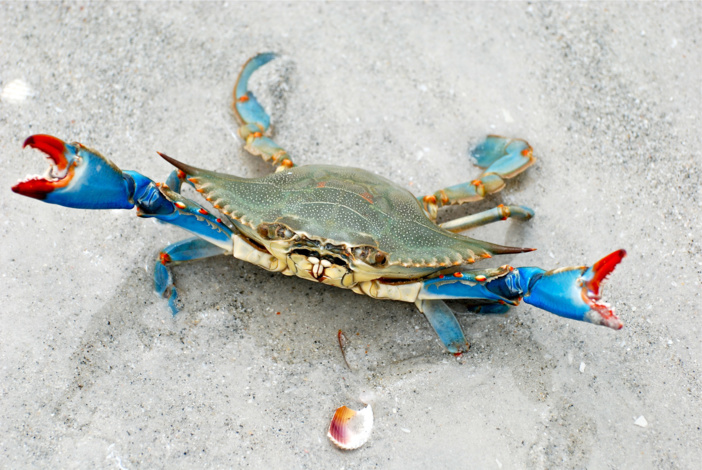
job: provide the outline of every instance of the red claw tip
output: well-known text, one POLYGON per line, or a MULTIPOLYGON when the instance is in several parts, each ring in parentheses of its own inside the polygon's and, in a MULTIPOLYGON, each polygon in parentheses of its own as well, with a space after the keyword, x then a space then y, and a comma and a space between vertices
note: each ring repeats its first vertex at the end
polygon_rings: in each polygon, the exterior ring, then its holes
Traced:
POLYGON ((622 321, 615 315, 614 308, 607 304, 600 301, 601 296, 600 291, 603 283, 615 268, 622 260, 626 255, 626 251, 621 249, 606 256, 594 264, 591 269, 591 273, 584 278, 583 289, 582 293, 583 299, 591 308, 590 317, 589 321, 617 330, 621 329, 623 325, 622 321))
POLYGON ((626 255, 626 251, 623 248, 606 256, 597 262, 592 266, 593 274, 592 278, 587 283, 587 289, 598 298, 600 294, 599 293, 602 282, 606 279, 626 255))
POLYGON ((49 183, 45 180, 40 178, 33 178, 25 181, 21 181, 11 188, 13 192, 28 197, 41 200, 46 199, 47 195, 54 190, 54 186, 49 183))
POLYGON ((70 182, 73 175, 73 169, 66 155, 67 150, 66 145, 63 141, 53 136, 41 134, 29 136, 23 143, 23 148, 28 146, 41 151, 51 160, 52 167, 45 177, 37 176, 29 177, 12 187, 13 192, 29 197, 41 200, 46 199, 48 194, 57 189, 66 186, 70 182))
POLYGON ((66 169, 68 165, 68 161, 65 155, 66 147, 63 141, 51 135, 37 134, 27 138, 23 144, 23 148, 28 146, 39 150, 46 154, 54 163, 59 170, 62 171, 66 169))

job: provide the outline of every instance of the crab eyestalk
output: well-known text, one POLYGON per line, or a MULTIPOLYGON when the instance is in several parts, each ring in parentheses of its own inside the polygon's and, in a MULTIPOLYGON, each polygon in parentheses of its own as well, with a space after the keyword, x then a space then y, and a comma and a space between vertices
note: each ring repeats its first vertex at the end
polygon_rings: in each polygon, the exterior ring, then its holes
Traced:
POLYGON ((131 209, 134 205, 130 198, 130 187, 134 185, 132 179, 124 174, 117 166, 94 150, 88 148, 77 142, 69 144, 55 137, 48 135, 33 135, 26 139, 23 146, 38 149, 46 155, 50 165, 44 176, 31 176, 17 183, 11 190, 21 195, 68 207, 86 209, 131 209))

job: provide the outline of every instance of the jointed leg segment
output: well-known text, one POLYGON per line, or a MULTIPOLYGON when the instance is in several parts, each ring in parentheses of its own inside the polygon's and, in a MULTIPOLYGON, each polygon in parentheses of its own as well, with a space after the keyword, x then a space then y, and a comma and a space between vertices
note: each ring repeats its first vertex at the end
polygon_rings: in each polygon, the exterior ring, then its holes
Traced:
POLYGON ((448 231, 456 233, 488 224, 509 218, 513 218, 524 221, 531 219, 535 213, 530 208, 523 206, 509 206, 499 205, 492 209, 475 214, 459 218, 440 224, 438 225, 448 231))
POLYGON ((227 254, 227 250, 208 242, 201 238, 197 237, 193 237, 172 244, 163 249, 159 255, 159 261, 156 263, 154 271, 154 288, 158 295, 162 297, 168 297, 168 302, 173 315, 177 314, 178 310, 176 303, 177 301, 177 292, 173 282, 173 278, 170 266, 176 265, 186 261, 190 261, 223 254, 227 254))
POLYGON ((496 269, 474 270, 464 270, 423 281, 416 303, 420 310, 426 314, 441 340, 451 353, 462 352, 460 345, 465 343, 459 326, 450 309, 444 304, 443 300, 452 299, 467 301, 476 313, 503 313, 522 300, 526 303, 563 317, 605 326, 614 329, 620 329, 623 325, 611 306, 601 301, 601 288, 603 282, 626 255, 625 250, 618 250, 606 256, 589 267, 585 266, 561 268, 547 271, 536 267, 525 267, 515 268, 504 266, 496 269))
POLYGON ((475 159, 477 166, 486 169, 478 178, 470 182, 465 182, 439 190, 433 194, 418 198, 432 220, 436 219, 438 208, 447 205, 460 204, 481 199, 490 194, 500 191, 505 185, 505 179, 511 178, 524 171, 535 162, 532 147, 525 141, 521 139, 511 139, 494 135, 490 135, 472 151, 472 155, 475 159))
POLYGON ((276 55, 272 53, 263 53, 255 56, 247 61, 240 74, 235 85, 233 95, 234 95, 233 108, 234 114, 240 126, 239 135, 245 141, 244 148, 253 155, 260 156, 266 161, 270 161, 279 170, 292 167, 293 163, 287 152, 270 138, 270 118, 252 92, 248 90, 248 81, 251 75, 260 67, 274 59, 276 55))

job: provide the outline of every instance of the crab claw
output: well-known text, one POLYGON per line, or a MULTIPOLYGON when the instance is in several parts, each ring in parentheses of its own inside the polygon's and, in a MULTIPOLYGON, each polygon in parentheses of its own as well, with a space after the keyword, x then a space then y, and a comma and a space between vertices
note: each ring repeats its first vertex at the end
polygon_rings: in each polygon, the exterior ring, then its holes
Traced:
POLYGON ((581 289, 581 295, 584 302, 590 306, 591 310, 586 316, 586 321, 596 324, 600 324, 613 329, 620 329, 624 326, 622 322, 614 313, 614 308, 601 301, 600 289, 604 282, 626 255, 626 251, 621 249, 606 256, 587 269, 580 279, 581 289))
POLYGON ((62 206, 86 209, 113 209, 120 208, 129 209, 134 206, 130 200, 130 185, 133 185, 117 166, 97 152, 77 143, 68 144, 57 138, 49 135, 33 135, 26 139, 23 145, 43 151, 51 165, 44 176, 31 176, 17 183, 12 189, 16 193, 62 206))
POLYGON ((614 308, 601 300, 601 288, 603 283, 626 255, 626 251, 622 249, 609 254, 590 267, 575 267, 565 268, 544 272, 541 276, 535 275, 531 278, 529 287, 523 299, 527 303, 564 317, 601 325, 617 330, 622 328, 623 322, 615 315, 614 308))

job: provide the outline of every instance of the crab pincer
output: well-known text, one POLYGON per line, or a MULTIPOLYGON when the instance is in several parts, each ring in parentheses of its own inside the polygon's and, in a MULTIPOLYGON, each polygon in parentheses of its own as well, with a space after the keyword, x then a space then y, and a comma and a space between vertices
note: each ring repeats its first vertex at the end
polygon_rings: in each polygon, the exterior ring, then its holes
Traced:
POLYGON ((622 328, 623 323, 615 314, 613 307, 602 301, 601 291, 603 283, 627 254, 624 250, 617 250, 598 261, 590 267, 585 266, 567 267, 547 271, 537 267, 518 267, 504 266, 495 269, 475 270, 461 270, 450 276, 442 276, 424 281, 423 286, 418 295, 417 304, 429 319, 444 344, 450 352, 460 352, 460 343, 463 338, 461 328, 442 300, 461 299, 474 306, 469 309, 477 313, 503 313, 521 301, 562 317, 608 327, 617 330, 622 328))
POLYGON ((186 261, 232 252, 232 232, 218 217, 211 214, 200 205, 180 195, 180 180, 172 175, 168 180, 174 187, 170 189, 167 184, 155 182, 137 172, 120 170, 116 165, 96 151, 76 142, 70 144, 50 135, 32 135, 23 144, 41 151, 46 155, 50 165, 44 176, 31 176, 17 183, 12 189, 16 193, 50 203, 79 209, 131 209, 136 207, 138 217, 155 219, 178 226, 198 236, 172 245, 163 250, 154 271, 154 283, 156 292, 163 297, 167 297, 173 314, 177 313, 177 292, 173 282, 170 266, 186 261))
POLYGON ((604 282, 626 255, 626 250, 620 249, 606 256, 589 267, 575 267, 559 269, 545 272, 530 289, 528 294, 524 298, 525 302, 546 310, 561 316, 608 327, 617 330, 623 327, 622 321, 616 316, 614 307, 601 300, 601 289, 604 282))
POLYGON ((85 209, 131 209, 134 205, 129 199, 128 182, 119 168, 96 151, 88 148, 79 143, 66 143, 54 136, 40 134, 31 136, 25 140, 23 147, 30 147, 42 151, 51 165, 43 176, 31 176, 17 183, 12 189, 16 193, 50 203, 69 207, 85 209))

